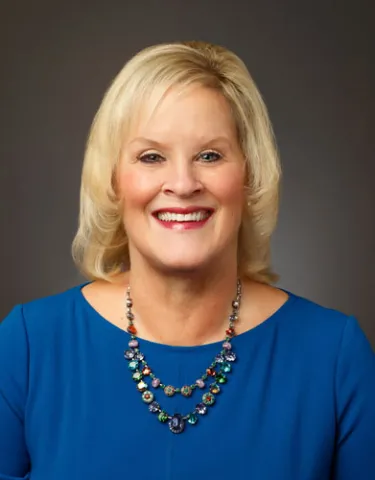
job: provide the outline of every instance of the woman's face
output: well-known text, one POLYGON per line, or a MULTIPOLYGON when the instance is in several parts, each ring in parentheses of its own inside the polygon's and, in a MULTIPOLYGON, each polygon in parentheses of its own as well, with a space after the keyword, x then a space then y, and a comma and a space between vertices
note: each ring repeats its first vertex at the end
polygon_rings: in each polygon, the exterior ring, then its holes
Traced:
POLYGON ((118 175, 118 189, 123 201, 123 211, 124 225, 128 236, 131 265, 146 261, 154 267, 169 271, 182 272, 237 261, 237 238, 241 221, 244 198, 245 165, 237 137, 235 125, 226 99, 217 91, 196 85, 183 91, 170 90, 154 110, 151 100, 144 108, 136 125, 132 128, 123 145, 118 175))

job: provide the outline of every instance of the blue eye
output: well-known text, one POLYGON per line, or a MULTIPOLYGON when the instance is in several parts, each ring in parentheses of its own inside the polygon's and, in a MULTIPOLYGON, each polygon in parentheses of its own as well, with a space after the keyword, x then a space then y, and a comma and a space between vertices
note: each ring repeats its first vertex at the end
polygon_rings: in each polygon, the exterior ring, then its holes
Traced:
POLYGON ((142 155, 141 154, 138 158, 141 162, 146 163, 150 163, 148 164, 155 163, 159 163, 162 161, 162 157, 159 154, 155 153, 147 153, 142 155))
POLYGON ((214 151, 205 151, 207 152, 203 152, 199 155, 201 159, 205 162, 209 163, 217 161, 221 159, 223 157, 218 152, 214 151))

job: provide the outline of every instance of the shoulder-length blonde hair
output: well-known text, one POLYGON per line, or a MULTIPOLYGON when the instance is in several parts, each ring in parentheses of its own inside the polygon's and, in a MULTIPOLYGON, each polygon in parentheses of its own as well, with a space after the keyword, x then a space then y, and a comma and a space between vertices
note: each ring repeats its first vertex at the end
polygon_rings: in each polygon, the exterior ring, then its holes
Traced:
POLYGON ((272 129, 266 107, 256 86, 242 60, 226 48, 204 42, 190 41, 188 42, 163 44, 149 47, 136 54, 121 70, 106 93, 92 124, 86 148, 83 166, 80 196, 79 226, 72 245, 72 253, 75 263, 82 274, 90 280, 103 279, 114 282, 118 273, 130 268, 127 236, 124 228, 120 206, 116 193, 116 172, 124 136, 143 102, 158 88, 164 93, 175 84, 184 87, 194 83, 219 90, 229 103, 237 126, 239 141, 247 164, 246 199, 239 235, 238 252, 239 274, 264 283, 270 283, 277 280, 278 276, 272 272, 270 265, 270 238, 276 223, 278 208, 280 165, 272 129))

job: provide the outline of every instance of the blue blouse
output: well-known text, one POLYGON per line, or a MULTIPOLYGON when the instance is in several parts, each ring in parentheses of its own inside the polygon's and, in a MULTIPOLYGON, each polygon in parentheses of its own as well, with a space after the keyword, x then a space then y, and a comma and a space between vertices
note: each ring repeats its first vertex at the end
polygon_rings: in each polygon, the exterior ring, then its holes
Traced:
MULTIPOLYGON (((375 480, 375 355, 356 319, 323 307, 291 293, 285 304, 262 324, 234 338, 232 343, 237 358, 213 406, 193 425, 187 424, 184 433, 174 434, 142 400, 124 357, 130 335, 109 322, 94 310, 83 296, 79 285, 62 293, 16 306, 0 325, 0 479, 65 480, 187 479, 316 480, 375 480)), ((221 349, 221 342, 195 347, 169 346, 141 340, 140 345, 155 373, 167 383, 178 386, 194 383, 221 349)), ((190 399, 178 395, 168 397, 161 391, 153 390, 157 401, 170 413, 192 411, 201 400, 203 391, 195 390, 190 399)))

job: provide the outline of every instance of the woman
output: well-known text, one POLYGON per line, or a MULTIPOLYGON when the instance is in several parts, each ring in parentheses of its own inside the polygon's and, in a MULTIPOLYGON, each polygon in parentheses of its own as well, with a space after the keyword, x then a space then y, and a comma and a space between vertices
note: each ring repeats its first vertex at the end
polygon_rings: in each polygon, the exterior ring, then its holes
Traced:
POLYGON ((147 478, 160 479, 217 478, 311 480, 375 479, 375 362, 373 353, 355 318, 322 307, 271 285, 277 278, 270 268, 269 243, 276 220, 280 169, 267 112, 259 93, 241 60, 229 50, 200 41, 153 46, 139 53, 126 64, 109 89, 93 122, 83 166, 79 228, 73 244, 74 262, 89 281, 59 294, 14 307, 0 327, 0 479, 30 478, 34 480, 147 478))

